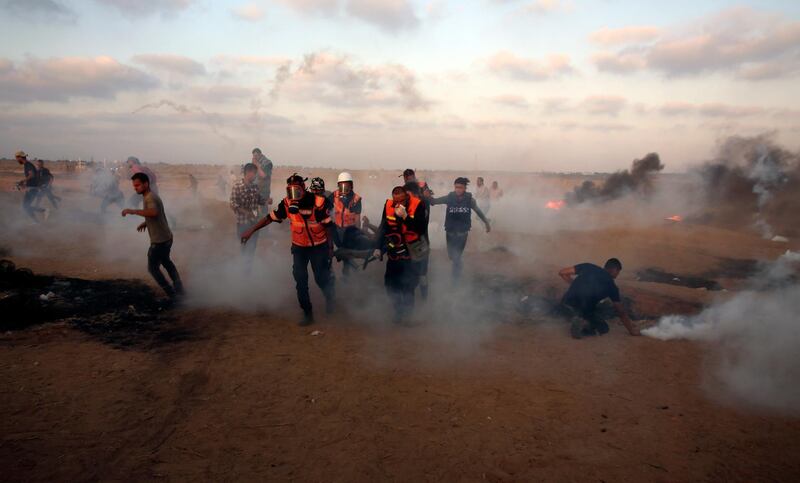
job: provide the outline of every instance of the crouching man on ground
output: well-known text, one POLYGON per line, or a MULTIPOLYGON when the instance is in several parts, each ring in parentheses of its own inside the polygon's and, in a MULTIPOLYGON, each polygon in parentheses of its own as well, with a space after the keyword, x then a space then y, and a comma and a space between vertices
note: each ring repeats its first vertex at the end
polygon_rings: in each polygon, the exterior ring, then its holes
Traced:
POLYGON ((571 318, 571 334, 573 338, 579 339, 585 336, 602 335, 609 331, 609 327, 598 309, 598 303, 607 298, 611 300, 615 311, 626 328, 631 335, 640 335, 639 329, 634 326, 621 302, 619 290, 615 283, 616 278, 622 270, 622 264, 617 258, 611 258, 605 264, 603 268, 590 263, 584 263, 564 268, 559 271, 559 276, 570 285, 561 302, 561 310, 571 318))

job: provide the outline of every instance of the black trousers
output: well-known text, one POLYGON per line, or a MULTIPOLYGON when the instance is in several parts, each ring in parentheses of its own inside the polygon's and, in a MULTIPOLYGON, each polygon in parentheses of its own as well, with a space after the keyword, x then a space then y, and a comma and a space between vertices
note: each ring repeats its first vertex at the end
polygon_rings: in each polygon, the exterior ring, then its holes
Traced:
MULTIPOLYGON (((360 229, 354 226, 350 226, 343 229, 339 228, 339 247, 354 250, 367 250, 373 248, 375 243, 374 238, 370 237, 360 229)), ((353 262, 349 260, 343 260, 342 273, 346 278, 354 268, 353 262)))
POLYGON ((178 272, 170 257, 171 247, 173 242, 170 240, 162 243, 152 243, 148 252, 148 270, 151 275, 168 296, 172 297, 183 293, 183 286, 178 272), (172 281, 172 285, 167 281, 160 268, 162 266, 165 268, 169 276, 172 281))
POLYGON ((587 325, 586 329, 589 331, 604 334, 609 331, 609 326, 596 306, 592 307, 574 307, 562 302, 558 310, 567 318, 573 318, 577 317, 586 321, 587 325))
POLYGON ((399 259, 395 260, 389 259, 387 262, 384 280, 387 293, 391 300, 395 311, 396 318, 404 318, 412 312, 415 304, 415 290, 419 282, 420 277, 419 270, 419 263, 411 261, 410 259, 399 259))
POLYGON ((34 201, 36 200, 39 194, 39 189, 35 187, 27 187, 24 195, 23 202, 23 209, 34 221, 38 221, 35 215, 38 212, 44 212, 45 210, 41 208, 33 206, 34 201))
MULTIPOLYGON (((428 273, 430 254, 429 250, 424 259, 414 262, 415 263, 418 276, 418 284, 420 288, 420 293, 423 300, 426 300, 428 296, 428 279, 427 275, 428 273)), ((424 238, 427 243, 430 244, 428 237, 425 234, 424 238)))
POLYGON ((303 247, 292 245, 291 252, 293 256, 293 274, 296 284, 298 301, 304 312, 309 313, 313 310, 309 294, 308 275, 308 266, 310 262, 314 278, 316 283, 322 291, 328 303, 332 303, 335 292, 335 282, 331 275, 331 259, 328 244, 311 247, 303 247))
POLYGON ((467 242, 469 232, 451 231, 446 231, 446 239, 448 256, 452 263, 452 274, 454 281, 460 278, 463 268, 462 256, 467 242))

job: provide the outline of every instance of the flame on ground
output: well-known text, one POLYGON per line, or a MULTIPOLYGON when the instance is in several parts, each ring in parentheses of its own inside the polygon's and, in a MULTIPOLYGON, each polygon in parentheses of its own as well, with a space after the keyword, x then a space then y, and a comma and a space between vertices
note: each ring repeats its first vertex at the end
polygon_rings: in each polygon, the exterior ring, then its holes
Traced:
POLYGON ((562 200, 551 200, 546 203, 546 208, 553 210, 559 210, 564 207, 566 201, 562 200))
POLYGON ((673 215, 664 219, 667 221, 677 222, 681 222, 683 221, 683 217, 680 215, 673 215))

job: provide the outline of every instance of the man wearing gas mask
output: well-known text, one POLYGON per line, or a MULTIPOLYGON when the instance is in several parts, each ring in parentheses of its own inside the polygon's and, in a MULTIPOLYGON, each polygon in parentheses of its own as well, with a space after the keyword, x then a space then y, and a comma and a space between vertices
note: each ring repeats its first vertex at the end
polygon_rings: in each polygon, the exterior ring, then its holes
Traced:
POLYGON ((319 177, 315 177, 311 179, 308 190, 309 191, 316 195, 321 196, 326 199, 326 208, 330 214, 333 206, 333 194, 325 188, 325 183, 323 179, 319 177))
POLYGON ((299 325, 311 325, 314 321, 308 285, 308 266, 310 262, 315 281, 322 291, 326 300, 326 312, 331 313, 334 309, 334 281, 331 275, 330 245, 329 241, 333 235, 334 224, 326 208, 326 202, 324 198, 306 190, 305 179, 295 173, 287 179, 286 196, 276 209, 263 218, 244 233, 240 239, 244 245, 256 231, 274 222, 280 223, 288 218, 291 224, 293 267, 293 275, 295 280, 298 300, 304 314, 299 325))
MULTIPOLYGON (((364 248, 362 241, 366 240, 366 248, 375 245, 361 230, 362 199, 354 190, 353 176, 348 172, 341 172, 337 180, 337 188, 332 197, 334 223, 336 225, 341 246, 351 249, 359 249, 364 248)), ((343 263, 343 276, 348 277, 353 266, 348 260, 343 263)))
POLYGON ((420 280, 419 261, 428 257, 427 246, 423 237, 427 221, 424 214, 424 206, 421 200, 401 186, 392 189, 392 198, 386 201, 378 234, 378 245, 373 256, 382 257, 385 252, 388 258, 384 280, 387 292, 392 301, 395 312, 394 319, 395 323, 402 323, 413 310, 415 302, 414 292, 420 280))

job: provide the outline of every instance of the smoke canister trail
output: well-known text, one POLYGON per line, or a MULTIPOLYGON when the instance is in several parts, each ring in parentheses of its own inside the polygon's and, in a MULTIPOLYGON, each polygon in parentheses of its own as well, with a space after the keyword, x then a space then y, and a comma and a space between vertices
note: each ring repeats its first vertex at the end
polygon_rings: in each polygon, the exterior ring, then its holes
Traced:
POLYGON ((800 413, 800 386, 796 382, 800 376, 800 326, 797 322, 797 315, 800 311, 800 285, 796 276, 800 270, 800 253, 788 251, 777 260, 765 266, 761 272, 749 281, 750 288, 723 302, 715 304, 695 316, 670 315, 661 318, 656 326, 643 330, 642 335, 661 340, 685 339, 706 341, 714 344, 720 357, 716 369, 717 375, 727 393, 744 402, 781 411, 800 413))

